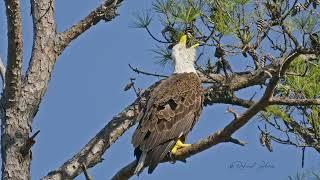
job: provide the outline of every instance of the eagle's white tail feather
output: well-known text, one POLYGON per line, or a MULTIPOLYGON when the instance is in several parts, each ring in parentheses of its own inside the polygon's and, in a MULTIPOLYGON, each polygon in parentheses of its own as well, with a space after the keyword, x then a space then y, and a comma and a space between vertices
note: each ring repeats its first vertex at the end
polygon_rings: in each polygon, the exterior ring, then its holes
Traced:
POLYGON ((139 162, 138 162, 134 172, 134 174, 138 174, 138 175, 142 172, 144 167, 144 163, 146 158, 147 153, 146 152, 142 152, 142 153, 139 159, 139 162))

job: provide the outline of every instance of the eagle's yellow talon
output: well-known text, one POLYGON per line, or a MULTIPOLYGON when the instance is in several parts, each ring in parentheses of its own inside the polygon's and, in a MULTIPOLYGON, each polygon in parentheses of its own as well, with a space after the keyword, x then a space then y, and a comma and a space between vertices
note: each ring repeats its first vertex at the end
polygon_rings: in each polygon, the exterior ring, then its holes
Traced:
POLYGON ((177 150, 191 145, 192 144, 185 144, 179 139, 178 139, 174 147, 172 148, 171 153, 172 154, 174 154, 172 155, 176 154, 177 150))

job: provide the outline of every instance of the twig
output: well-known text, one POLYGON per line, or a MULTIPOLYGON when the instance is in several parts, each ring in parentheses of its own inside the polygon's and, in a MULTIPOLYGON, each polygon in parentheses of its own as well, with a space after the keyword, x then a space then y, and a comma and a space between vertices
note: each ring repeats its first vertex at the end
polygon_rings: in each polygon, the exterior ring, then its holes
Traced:
POLYGON ((151 73, 139 70, 138 68, 134 68, 129 64, 128 64, 131 70, 132 70, 138 74, 140 74, 140 73, 145 75, 158 77, 162 77, 165 78, 169 76, 153 73, 151 73))
POLYGON ((83 164, 82 163, 81 167, 84 173, 85 177, 86 180, 93 180, 91 176, 89 174, 87 170, 87 167, 83 164))
POLYGON ((236 119, 238 118, 238 114, 230 108, 230 107, 229 105, 226 111, 227 112, 228 112, 232 114, 233 114, 235 120, 236 119))
POLYGON ((130 81, 132 85, 132 87, 137 97, 140 97, 140 94, 138 90, 136 89, 134 80, 136 79, 134 78, 130 78, 130 81))
POLYGON ((160 43, 172 43, 168 41, 163 41, 156 38, 151 32, 148 27, 145 27, 145 28, 150 36, 151 36, 151 38, 160 43))
POLYGON ((305 148, 307 147, 303 147, 302 150, 302 154, 301 167, 304 168, 305 154, 305 148))
POLYGON ((21 151, 20 151, 23 157, 24 157, 29 154, 29 152, 31 148, 35 143, 35 138, 40 132, 40 130, 37 131, 37 132, 32 135, 32 136, 28 138, 25 144, 21 149, 21 151))
POLYGON ((230 138, 225 141, 225 142, 229 142, 240 145, 241 146, 245 146, 246 144, 247 143, 240 140, 230 137, 230 138))
POLYGON ((282 26, 281 26, 284 33, 288 35, 288 36, 293 42, 295 46, 295 48, 299 48, 300 47, 299 42, 295 36, 290 32, 289 31, 287 27, 287 25, 286 27, 283 23, 282 26))

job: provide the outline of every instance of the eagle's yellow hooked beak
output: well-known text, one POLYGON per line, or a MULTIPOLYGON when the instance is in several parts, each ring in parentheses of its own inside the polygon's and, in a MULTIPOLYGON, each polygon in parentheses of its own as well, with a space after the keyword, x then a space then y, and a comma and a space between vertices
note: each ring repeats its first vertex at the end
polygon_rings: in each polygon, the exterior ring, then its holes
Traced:
MULTIPOLYGON (((180 44, 184 46, 186 46, 187 40, 187 35, 183 35, 180 37, 179 44, 180 44)), ((195 48, 199 46, 199 43, 197 43, 193 45, 189 48, 195 48)))
POLYGON ((180 37, 179 44, 186 46, 187 39, 187 35, 183 35, 180 37))

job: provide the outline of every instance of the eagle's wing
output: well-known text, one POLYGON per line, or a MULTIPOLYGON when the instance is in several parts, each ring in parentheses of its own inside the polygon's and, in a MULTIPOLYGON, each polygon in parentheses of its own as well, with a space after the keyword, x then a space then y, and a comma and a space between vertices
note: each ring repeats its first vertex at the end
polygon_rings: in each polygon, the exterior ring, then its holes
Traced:
POLYGON ((184 136, 190 131, 200 115, 202 107, 202 92, 201 83, 197 75, 193 73, 184 73, 180 74, 175 74, 167 79, 163 80, 151 93, 144 110, 142 112, 139 125, 133 135, 132 142, 136 150, 146 154, 145 165, 150 167, 148 172, 151 173, 157 165, 167 154, 173 147, 179 137, 184 136))

